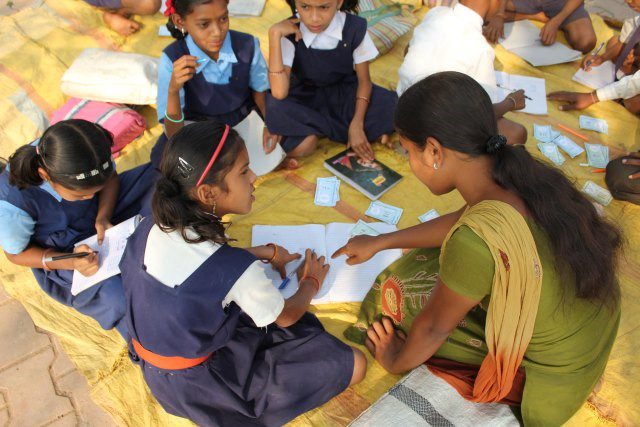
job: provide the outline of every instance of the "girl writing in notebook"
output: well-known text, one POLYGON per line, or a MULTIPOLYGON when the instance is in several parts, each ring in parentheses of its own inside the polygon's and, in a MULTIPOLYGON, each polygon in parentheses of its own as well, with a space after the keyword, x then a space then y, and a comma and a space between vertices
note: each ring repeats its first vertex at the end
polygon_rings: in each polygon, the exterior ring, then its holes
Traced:
POLYGON ((349 265, 364 262, 380 250, 391 248, 441 248, 436 282, 432 283, 430 274, 415 275, 396 270, 391 285, 403 290, 403 282, 415 289, 421 284, 415 278, 423 277, 426 302, 405 335, 396 332, 393 322, 386 317, 369 325, 366 345, 381 365, 390 372, 399 374, 426 362, 433 372, 454 386, 462 396, 475 402, 503 402, 519 407, 525 425, 562 425, 581 407, 601 377, 616 335, 620 318, 620 292, 616 276, 616 266, 621 247, 621 231, 599 216, 592 203, 557 169, 533 158, 522 146, 510 146, 499 134, 489 95, 472 78, 457 72, 436 73, 410 87, 400 98, 394 121, 403 146, 408 151, 411 170, 434 194, 445 194, 457 189, 467 204, 463 209, 404 230, 378 236, 356 236, 334 255, 347 254, 349 265))
POLYGON ((54 299, 94 318, 105 329, 116 328, 126 338, 126 329, 122 318, 124 314, 124 297, 120 275, 111 277, 75 295, 70 292, 74 271, 88 277, 98 271, 100 254, 94 253, 85 244, 74 248, 75 243, 97 233, 99 244, 103 241, 106 229, 118 223, 150 209, 150 191, 157 174, 149 163, 118 175, 111 157, 112 136, 100 126, 87 121, 74 119, 60 122, 47 129, 40 139, 17 150, 9 159, 7 167, 0 175, 0 244, 8 259, 15 264, 31 268, 41 288, 54 299), (76 252, 90 254, 84 257, 52 260, 52 258, 76 252))
MULTIPOLYGON (((169 45, 161 55, 158 73, 158 89, 157 104, 158 120, 165 125, 165 131, 152 151, 152 160, 157 166, 167 139, 183 127, 185 121, 198 121, 210 119, 233 126, 245 119, 254 108, 264 117, 265 113, 265 93, 269 88, 266 63, 260 50, 258 39, 249 34, 229 30, 228 0, 168 0, 165 14, 169 16, 167 26, 176 41, 169 45)), ((279 140, 277 136, 271 135, 265 126, 263 138, 265 152, 271 152, 279 140)))
POLYGON ((369 62, 377 56, 378 52, 367 32, 366 20, 352 13, 356 8, 357 0, 290 0, 291 7, 297 12, 297 16, 274 25, 269 31, 269 79, 271 86, 271 94, 267 96, 267 125, 271 131, 283 136, 281 145, 291 158, 310 155, 316 148, 319 137, 325 136, 334 141, 345 143, 363 159, 373 160, 374 156, 370 142, 380 139, 387 144, 393 130, 392 117, 397 98, 395 93, 372 84, 369 72, 369 62))
POLYGON ((312 298, 317 294, 328 271, 324 259, 307 250, 304 263, 298 272, 300 287, 291 298, 284 300, 274 283, 265 274, 263 263, 269 263, 284 275, 285 264, 300 257, 275 244, 244 249, 230 246, 221 217, 228 214, 246 215, 252 210, 255 175, 249 168, 248 153, 241 138, 227 125, 208 122, 187 125, 172 137, 163 156, 161 174, 152 203, 154 217, 143 220, 129 240, 121 265, 126 298, 133 359, 139 361, 146 381, 154 396, 167 412, 189 419, 199 425, 283 425, 298 415, 324 403, 364 377, 366 360, 361 352, 351 348, 326 332, 316 317, 306 311, 312 298))

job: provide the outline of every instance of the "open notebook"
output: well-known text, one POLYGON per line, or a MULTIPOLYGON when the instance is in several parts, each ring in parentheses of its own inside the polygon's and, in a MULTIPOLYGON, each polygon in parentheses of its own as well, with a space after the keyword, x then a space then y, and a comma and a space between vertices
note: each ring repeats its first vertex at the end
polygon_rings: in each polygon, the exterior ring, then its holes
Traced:
POLYGON ((519 56, 534 66, 544 66, 575 61, 581 58, 581 52, 572 49, 557 41, 549 46, 544 46, 540 40, 540 29, 529 20, 523 20, 504 24, 504 30, 505 38, 500 40, 500 44, 509 51, 519 56))
POLYGON ((99 252, 99 256, 100 268, 95 274, 87 277, 74 270, 71 292, 73 296, 110 277, 120 274, 119 264, 125 249, 128 237, 131 236, 142 219, 142 216, 137 215, 107 230, 102 245, 98 245, 97 239, 97 235, 88 238, 76 243, 76 246, 86 244, 94 250, 99 252))
POLYGON ((588 72, 579 67, 578 71, 573 76, 572 80, 596 90, 615 82, 615 64, 611 61, 606 61, 600 65, 592 67, 590 71, 588 72))
MULTIPOLYGON (((313 304, 347 302, 361 302, 364 298, 378 275, 387 267, 402 255, 402 251, 398 249, 382 251, 365 263, 353 266, 346 265, 344 255, 332 260, 331 255, 350 240, 349 232, 356 224, 348 223, 333 223, 326 225, 312 224, 297 226, 278 226, 254 225, 252 233, 252 245, 256 246, 272 242, 279 244, 291 252, 296 252, 303 255, 306 248, 314 249, 317 255, 327 257, 330 269, 320 291, 312 301, 313 304)), ((286 299, 292 296, 298 288, 297 276, 293 275, 291 281, 281 292, 286 299)), ((382 234, 397 230, 395 226, 382 223, 368 224, 382 234)), ((280 275, 267 265, 265 270, 276 286, 282 282, 280 275)), ((292 262, 287 267, 287 274, 294 270, 300 263, 292 262)))

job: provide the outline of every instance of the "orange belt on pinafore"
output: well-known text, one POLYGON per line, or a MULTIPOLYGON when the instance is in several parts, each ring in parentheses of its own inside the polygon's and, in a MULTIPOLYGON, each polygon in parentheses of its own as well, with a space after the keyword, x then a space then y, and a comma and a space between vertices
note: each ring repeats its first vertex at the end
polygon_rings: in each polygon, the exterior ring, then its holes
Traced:
POLYGON ((136 340, 132 338, 132 344, 135 351, 140 358, 146 362, 158 368, 168 370, 182 370, 197 366, 210 358, 213 353, 208 354, 208 355, 196 358, 185 358, 178 356, 173 356, 169 357, 156 354, 146 349, 136 340))

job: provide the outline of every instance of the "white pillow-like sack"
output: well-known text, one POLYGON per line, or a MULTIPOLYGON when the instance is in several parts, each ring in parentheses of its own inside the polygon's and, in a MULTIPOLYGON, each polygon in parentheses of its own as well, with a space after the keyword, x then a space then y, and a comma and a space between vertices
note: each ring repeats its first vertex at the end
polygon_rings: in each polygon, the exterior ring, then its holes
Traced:
POLYGON ((95 48, 88 48, 81 53, 61 78, 61 89, 63 93, 72 97, 114 103, 142 105, 155 104, 157 93, 157 77, 158 59, 145 55, 140 54, 119 52, 95 48))

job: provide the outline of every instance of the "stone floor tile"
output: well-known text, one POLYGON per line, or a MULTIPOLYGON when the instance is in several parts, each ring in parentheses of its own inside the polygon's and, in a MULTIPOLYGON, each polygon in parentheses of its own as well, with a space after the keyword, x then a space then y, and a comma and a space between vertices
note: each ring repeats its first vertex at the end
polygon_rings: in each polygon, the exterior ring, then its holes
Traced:
POLYGON ((48 423, 74 410, 69 398, 57 395, 51 378, 49 374, 49 369, 54 357, 53 350, 49 348, 19 363, 0 371, 0 385, 6 393, 7 403, 11 413, 12 425, 19 426, 36 426, 48 423))
POLYGON ((8 426, 9 424, 10 417, 9 416, 9 412, 8 408, 3 408, 5 409, 0 409, 0 426, 3 427, 8 426))
POLYGON ((113 419, 103 410, 94 403, 91 399, 87 381, 85 377, 80 374, 76 369, 69 374, 55 380, 57 386, 59 391, 68 395, 74 400, 79 416, 80 422, 84 425, 95 427, 110 427, 116 425, 113 419))
POLYGON ((0 306, 0 343, 2 343, 2 351, 0 351, 0 369, 23 358, 28 355, 35 353, 50 345, 50 341, 46 335, 36 332, 35 328, 31 319, 22 305, 18 302, 14 300, 6 304, 0 306))
POLYGON ((68 374, 72 371, 76 369, 75 365, 73 363, 65 352, 57 337, 50 333, 49 338, 54 348, 56 356, 51 366, 51 376, 55 379, 63 376, 68 374))
POLYGON ((81 425, 75 412, 75 411, 63 416, 41 427, 77 427, 81 425))

